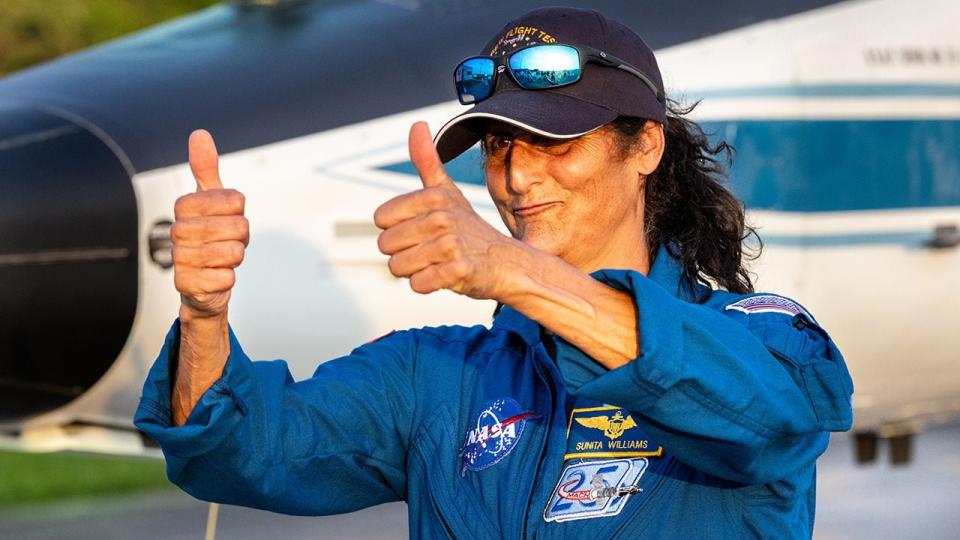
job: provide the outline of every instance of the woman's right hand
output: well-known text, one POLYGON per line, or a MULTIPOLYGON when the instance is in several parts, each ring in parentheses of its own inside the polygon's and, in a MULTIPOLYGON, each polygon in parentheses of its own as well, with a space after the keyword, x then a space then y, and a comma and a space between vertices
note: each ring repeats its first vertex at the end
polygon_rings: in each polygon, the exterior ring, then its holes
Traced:
POLYGON ((175 205, 175 221, 171 230, 175 279, 175 285, 181 296, 181 318, 220 318, 226 314, 231 290, 235 283, 235 270, 242 262, 249 239, 249 222, 244 216, 245 197, 239 191, 223 188, 218 169, 218 154, 212 137, 206 130, 196 130, 189 136, 189 164, 197 185, 197 191, 178 198, 175 205))
POLYGON ((202 395, 221 376, 230 352, 227 311, 232 287, 235 283, 235 270, 242 262, 249 239, 249 224, 244 215, 245 197, 236 190, 224 189, 219 176, 217 151, 211 135, 203 130, 196 130, 189 137, 189 163, 197 185, 197 191, 180 197, 175 204, 175 221, 171 230, 176 289, 181 293, 180 324, 181 333, 177 373, 171 398, 174 425, 184 425, 202 395))

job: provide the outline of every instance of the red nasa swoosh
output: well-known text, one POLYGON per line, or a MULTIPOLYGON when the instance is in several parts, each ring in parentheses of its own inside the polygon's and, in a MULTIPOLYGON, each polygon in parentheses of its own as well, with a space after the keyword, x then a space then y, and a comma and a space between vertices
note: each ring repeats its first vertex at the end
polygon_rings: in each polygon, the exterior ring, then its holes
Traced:
MULTIPOLYGON (((461 451, 463 458, 463 464, 462 473, 466 471, 470 466, 477 459, 482 447, 492 436, 488 429, 488 434, 484 439, 479 440, 468 446, 465 446, 461 451)), ((539 416, 539 414, 530 412, 526 412, 510 417, 495 425, 499 425, 498 433, 502 435, 504 428, 511 425, 526 419, 539 416)), ((509 448, 506 452, 509 453, 509 448)))
MULTIPOLYGON (((538 414, 529 412, 527 413, 522 413, 506 419, 499 423, 501 427, 500 431, 502 434, 503 428, 504 428, 522 420, 526 419, 533 416, 537 416, 538 414)), ((489 434, 487 437, 474 443, 474 446, 483 444, 492 437, 489 434)))

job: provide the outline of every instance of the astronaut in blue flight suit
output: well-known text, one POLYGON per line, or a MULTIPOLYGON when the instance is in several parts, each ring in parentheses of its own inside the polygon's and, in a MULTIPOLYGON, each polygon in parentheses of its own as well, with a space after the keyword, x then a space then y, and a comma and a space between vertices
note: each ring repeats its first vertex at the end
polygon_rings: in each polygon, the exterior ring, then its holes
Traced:
POLYGON ((421 293, 443 288, 503 303, 491 327, 438 327, 395 332, 318 367, 313 377, 295 383, 283 361, 251 362, 226 324, 226 304, 247 235, 239 194, 220 186, 212 140, 202 132, 191 137, 191 161, 199 191, 178 200, 174 258, 183 307, 145 384, 135 423, 162 446, 170 479, 198 498, 295 514, 315 515, 345 512, 389 501, 407 500, 412 538, 502 538, 810 538, 815 506, 815 459, 827 448, 828 432, 850 429, 852 385, 841 354, 811 314, 791 298, 754 292, 740 261, 744 211, 717 181, 714 154, 697 127, 666 106, 654 55, 631 30, 592 11, 546 7, 511 21, 484 49, 483 61, 458 67, 458 92, 478 104, 442 128, 435 147, 422 123, 411 129, 411 154, 425 189, 387 201, 374 215, 392 271, 421 293), (481 222, 440 165, 479 140, 483 144, 489 190, 513 238, 507 238, 481 222), (573 82, 555 86, 577 66, 556 66, 569 49, 587 56, 573 82), (563 72, 524 80, 523 69, 563 72))

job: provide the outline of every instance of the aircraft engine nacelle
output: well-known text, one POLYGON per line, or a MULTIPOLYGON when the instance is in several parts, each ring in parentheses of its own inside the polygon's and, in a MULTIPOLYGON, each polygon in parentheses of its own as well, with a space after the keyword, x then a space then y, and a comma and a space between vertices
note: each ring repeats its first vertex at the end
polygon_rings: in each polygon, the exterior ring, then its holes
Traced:
POLYGON ((81 120, 56 112, 0 103, 0 329, 0 423, 51 411, 82 395, 110 368, 126 342, 136 312, 138 287, 137 228, 138 213, 129 164, 108 138, 81 120))

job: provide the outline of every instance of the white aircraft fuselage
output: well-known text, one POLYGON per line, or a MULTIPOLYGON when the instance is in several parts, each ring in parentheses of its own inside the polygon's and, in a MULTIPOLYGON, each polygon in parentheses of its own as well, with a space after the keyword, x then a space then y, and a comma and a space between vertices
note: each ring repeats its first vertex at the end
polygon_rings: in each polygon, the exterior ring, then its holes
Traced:
MULTIPOLYGON (((421 187, 406 154, 406 132, 413 120, 427 120, 434 129, 464 109, 454 99, 449 73, 458 58, 469 56, 507 19, 538 4, 493 3, 475 29, 456 31, 480 8, 456 5, 437 11, 431 2, 354 2, 327 8, 303 5, 271 10, 226 5, 0 81, 0 114, 12 127, 0 135, 0 162, 18 166, 6 181, 21 187, 7 205, 18 210, 0 222, 0 275, 14 304, 0 328, 0 387, 11 390, 0 404, 0 424, 8 444, 27 450, 78 449, 124 453, 151 453, 131 424, 143 381, 177 312, 180 299, 173 286, 166 237, 175 199, 195 187, 186 160, 186 134, 193 128, 210 128, 222 148, 221 173, 225 185, 245 193, 252 239, 230 303, 230 323, 252 358, 285 358, 297 379, 309 376, 317 365, 393 329, 426 325, 490 323, 494 305, 445 292, 421 296, 390 274, 377 247, 372 211, 389 197, 421 187), (367 50, 343 59, 329 41, 367 50), (42 179, 29 176, 40 166, 53 167, 42 179), (46 213, 59 225, 45 229, 46 213)), ((788 2, 779 7, 757 7, 753 25, 690 2, 707 20, 681 33, 659 26, 625 3, 598 2, 598 10, 632 24, 656 49, 669 97, 702 102, 692 115, 711 133, 736 147, 730 181, 766 246, 753 267, 758 289, 796 298, 825 326, 843 352, 854 376, 855 431, 901 436, 960 413, 960 247, 960 32, 960 5, 948 0, 846 2, 788 2)), ((454 161, 449 170, 479 213, 505 231, 483 185, 481 158, 475 149, 454 161)))

